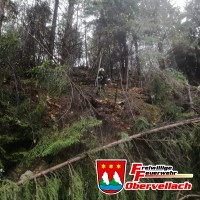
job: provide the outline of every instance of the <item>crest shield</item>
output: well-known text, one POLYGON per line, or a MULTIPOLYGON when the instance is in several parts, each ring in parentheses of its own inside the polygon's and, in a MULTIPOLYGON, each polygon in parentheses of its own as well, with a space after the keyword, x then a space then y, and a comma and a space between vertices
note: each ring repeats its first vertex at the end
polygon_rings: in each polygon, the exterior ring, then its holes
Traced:
POLYGON ((125 181, 126 165, 126 160, 122 159, 97 159, 96 161, 97 179, 97 183, 99 188, 103 193, 110 194, 115 194, 119 192, 123 189, 123 185, 125 181))

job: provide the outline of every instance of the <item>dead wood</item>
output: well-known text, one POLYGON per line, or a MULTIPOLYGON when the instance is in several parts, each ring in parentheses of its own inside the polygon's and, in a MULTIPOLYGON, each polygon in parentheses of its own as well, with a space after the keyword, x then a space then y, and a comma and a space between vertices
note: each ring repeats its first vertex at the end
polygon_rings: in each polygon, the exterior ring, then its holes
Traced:
MULTIPOLYGON (((41 176, 57 170, 65 166, 83 159, 87 157, 89 156, 87 155, 93 154, 106 149, 113 147, 131 140, 137 138, 141 137, 145 135, 156 133, 170 129, 179 127, 185 125, 200 123, 200 118, 193 118, 195 119, 191 119, 182 121, 172 124, 166 125, 162 127, 157 128, 139 133, 138 134, 134 134, 128 137, 105 145, 94 149, 79 155, 68 160, 64 162, 49 168, 36 174, 29 178, 29 180, 35 179, 41 176)), ((25 180, 21 180, 17 182, 18 185, 22 184, 26 181, 25 180)))

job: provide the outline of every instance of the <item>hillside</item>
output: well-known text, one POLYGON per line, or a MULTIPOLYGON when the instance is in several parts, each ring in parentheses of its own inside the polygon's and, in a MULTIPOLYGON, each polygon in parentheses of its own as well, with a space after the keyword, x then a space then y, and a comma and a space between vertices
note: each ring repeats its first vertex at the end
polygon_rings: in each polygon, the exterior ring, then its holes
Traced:
POLYGON ((200 27, 200 0, 188 0, 184 7, 178 8, 175 0, 86 0, 82 1, 74 0, 30 0, 26 1, 10 0, 0 0, 0 200, 135 200, 171 200, 198 199, 200 195, 200 146, 200 27), (128 174, 133 163, 141 163, 145 165, 169 165, 179 172, 178 176, 166 176, 160 179, 145 176, 139 181, 144 189, 146 184, 151 182, 152 190, 138 189, 132 190, 134 184, 139 187, 133 180, 134 173, 128 174), (111 182, 114 168, 118 175, 111 185, 103 186, 104 195, 98 185, 99 179, 96 171, 97 159, 122 159, 127 166, 125 188, 115 182, 123 182, 123 173, 120 163, 108 164, 105 171, 105 163, 101 163, 101 175, 106 172, 111 182), (158 183, 165 183, 166 179, 175 183, 174 190, 163 190, 163 186, 158 183), (177 190, 178 185, 175 181, 182 183, 189 183, 189 190, 177 190), (117 195, 106 195, 112 193, 117 195))
MULTIPOLYGON (((199 92, 197 87, 190 87, 193 103, 191 106, 188 95, 188 85, 181 80, 170 77, 171 71, 165 78, 171 81, 167 83, 164 78, 160 84, 155 84, 158 80, 156 75, 152 77, 151 85, 140 87, 132 86, 126 91, 123 85, 119 85, 114 81, 108 85, 104 91, 97 95, 93 80, 84 82, 81 78, 83 72, 79 72, 77 80, 77 73, 67 84, 68 89, 64 90, 61 94, 57 95, 54 91, 50 92, 42 84, 37 77, 22 79, 20 85, 19 101, 17 105, 15 99, 17 97, 15 91, 15 86, 12 81, 4 81, 2 90, 1 107, 1 134, 1 168, 6 169, 3 177, 8 185, 7 178, 15 182, 20 180, 23 181, 25 177, 31 176, 65 161, 96 148, 100 148, 108 144, 141 132, 147 130, 155 129, 158 127, 166 126, 176 122, 198 117, 200 108, 199 105, 199 92), (154 91, 158 91, 158 93, 154 93, 155 97, 151 97, 154 91), (164 89, 167 90, 162 94, 159 92, 164 89)), ((95 158, 125 158, 130 162, 134 160, 150 164, 170 164, 182 172, 190 172, 195 174, 198 169, 198 163, 192 172, 190 166, 196 163, 198 148, 198 143, 195 135, 199 133, 199 128, 198 123, 190 124, 187 123, 177 128, 170 128, 154 134, 141 136, 108 149, 94 153, 89 154, 87 159, 83 157, 83 161, 79 161, 65 171, 65 176, 73 176, 72 181, 78 179, 79 183, 68 182, 69 188, 74 187, 82 193, 83 187, 83 178, 93 177, 95 182, 95 168, 92 166, 95 158), (93 170, 85 172, 84 169, 88 169, 92 167, 93 170)), ((63 168, 59 168, 49 177, 49 181, 63 181, 63 168)), ((42 190, 44 182, 42 177, 37 180, 42 190)), ((194 188, 198 186, 198 177, 194 177, 194 188)), ((162 195, 174 195, 169 192, 162 195)), ((163 72, 160 72, 159 77, 161 77, 163 72)))

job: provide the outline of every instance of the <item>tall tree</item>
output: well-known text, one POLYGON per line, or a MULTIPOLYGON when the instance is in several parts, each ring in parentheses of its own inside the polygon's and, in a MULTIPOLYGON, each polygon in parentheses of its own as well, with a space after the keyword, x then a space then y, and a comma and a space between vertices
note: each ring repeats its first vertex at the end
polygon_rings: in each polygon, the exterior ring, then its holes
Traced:
POLYGON ((62 48, 61 52, 62 51, 61 55, 62 61, 61 61, 63 64, 66 63, 70 56, 70 52, 68 52, 69 50, 67 48, 68 44, 66 43, 68 43, 70 39, 70 35, 72 32, 73 21, 74 9, 76 1, 77 0, 68 0, 68 5, 67 16, 66 23, 64 29, 64 34, 62 44, 62 48))
MULTIPOLYGON (((129 42, 128 38, 130 33, 130 21, 134 19, 135 15, 136 1, 124 0, 126 1, 116 0, 109 1, 107 0, 100 1, 94 1, 92 5, 93 8, 91 13, 93 14, 95 9, 96 14, 98 17, 96 20, 96 26, 95 35, 98 34, 93 38, 101 44, 97 46, 100 50, 100 48, 104 51, 102 62, 102 66, 107 68, 108 64, 107 63, 111 64, 110 68, 115 67, 113 66, 118 66, 122 75, 123 83, 127 83, 127 77, 129 65, 129 42)), ((96 55, 94 59, 100 56, 96 55)), ((99 50, 97 50, 98 55, 99 54, 99 50)))
POLYGON ((0 0, 0 36, 1 34, 1 29, 4 17, 4 13, 5 3, 6 0, 0 0))
POLYGON ((152 65, 157 66, 161 69, 164 69, 168 67, 166 62, 167 56, 166 56, 168 51, 173 52, 171 48, 170 41, 173 35, 177 30, 177 25, 179 20, 178 15, 179 17, 179 12, 172 6, 168 0, 152 0, 148 1, 144 0, 141 0, 139 7, 139 15, 137 16, 138 26, 137 26, 139 30, 137 34, 139 38, 142 45, 142 51, 141 49, 143 55, 141 60, 143 60, 143 66, 152 65))
POLYGON ((59 4, 59 0, 55 0, 54 10, 52 24, 50 38, 50 46, 49 44, 50 48, 49 46, 50 59, 54 58, 53 57, 54 49, 55 36, 56 32, 57 21, 58 11, 59 4))
POLYGON ((27 10, 26 22, 25 26, 24 35, 23 37, 25 38, 24 45, 24 49, 23 53, 24 59, 24 65, 32 67, 39 64, 49 57, 49 41, 50 29, 46 25, 50 22, 50 18, 51 14, 50 8, 47 2, 43 2, 41 3, 37 3, 32 7, 27 10))
POLYGON ((195 0, 190 0, 192 1, 189 1, 186 7, 186 11, 183 16, 182 19, 183 21, 179 28, 179 33, 180 31, 179 37, 175 43, 174 44, 175 53, 178 66, 188 77, 190 81, 196 84, 198 84, 199 79, 200 75, 200 22, 200 2, 195 0))

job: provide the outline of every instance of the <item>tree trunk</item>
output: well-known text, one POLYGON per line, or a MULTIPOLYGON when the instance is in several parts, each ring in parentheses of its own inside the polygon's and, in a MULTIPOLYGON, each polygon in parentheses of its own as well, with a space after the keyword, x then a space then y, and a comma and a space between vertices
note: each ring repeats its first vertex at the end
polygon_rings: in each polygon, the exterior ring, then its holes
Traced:
POLYGON ((125 31, 122 31, 118 33, 118 40, 120 51, 120 64, 122 76, 122 80, 123 84, 127 84, 127 79, 128 63, 128 45, 126 43, 127 38, 126 33, 125 31))
POLYGON ((4 15, 5 1, 7 0, 0 0, 0 37, 1 35, 1 30, 4 16, 4 15))
MULTIPOLYGON (((115 146, 119 145, 137 138, 143 137, 143 136, 152 134, 165 131, 170 129, 179 128, 180 126, 189 125, 194 125, 198 123, 200 123, 200 118, 193 118, 195 119, 191 119, 178 122, 173 124, 165 125, 165 126, 149 130, 136 134, 135 133, 132 135, 128 137, 112 142, 103 146, 98 147, 82 154, 76 156, 62 163, 56 165, 45 170, 35 174, 31 177, 29 177, 29 180, 35 179, 41 176, 43 176, 49 173, 57 170, 65 166, 83 159, 87 157, 88 155, 96 153, 115 146)), ((27 180, 21 180, 17 182, 18 185, 22 184, 27 180)))
POLYGON ((138 42, 136 38, 134 40, 135 52, 136 66, 137 76, 137 80, 140 81, 141 73, 140 58, 139 57, 138 42))
POLYGON ((111 51, 111 47, 109 45, 109 64, 110 74, 110 78, 113 79, 113 64, 111 51))
POLYGON ((161 40, 158 44, 158 50, 160 54, 161 58, 160 57, 158 61, 159 63, 159 68, 162 70, 166 69, 165 60, 163 57, 164 55, 163 43, 161 40))
POLYGON ((86 66, 88 68, 90 68, 90 65, 88 55, 88 51, 87 38, 87 28, 85 23, 85 52, 86 66))
POLYGON ((49 51, 50 55, 49 58, 52 59, 53 59, 54 46, 55 36, 57 21, 58 12, 59 0, 55 0, 54 12, 53 17, 51 32, 50 39, 50 44, 49 51))
POLYGON ((62 50, 62 56, 61 54, 62 59, 61 63, 64 64, 66 64, 70 58, 69 59, 70 55, 67 49, 66 50, 68 39, 69 41, 70 34, 70 30, 72 30, 73 17, 74 13, 74 8, 76 1, 77 0, 68 0, 69 6, 68 4, 67 18, 65 28, 63 39, 62 50))
POLYGON ((176 69, 178 69, 178 66, 176 60, 174 49, 172 46, 169 38, 167 32, 165 32, 167 42, 171 52, 170 55, 172 62, 173 63, 172 66, 173 67, 176 69))

